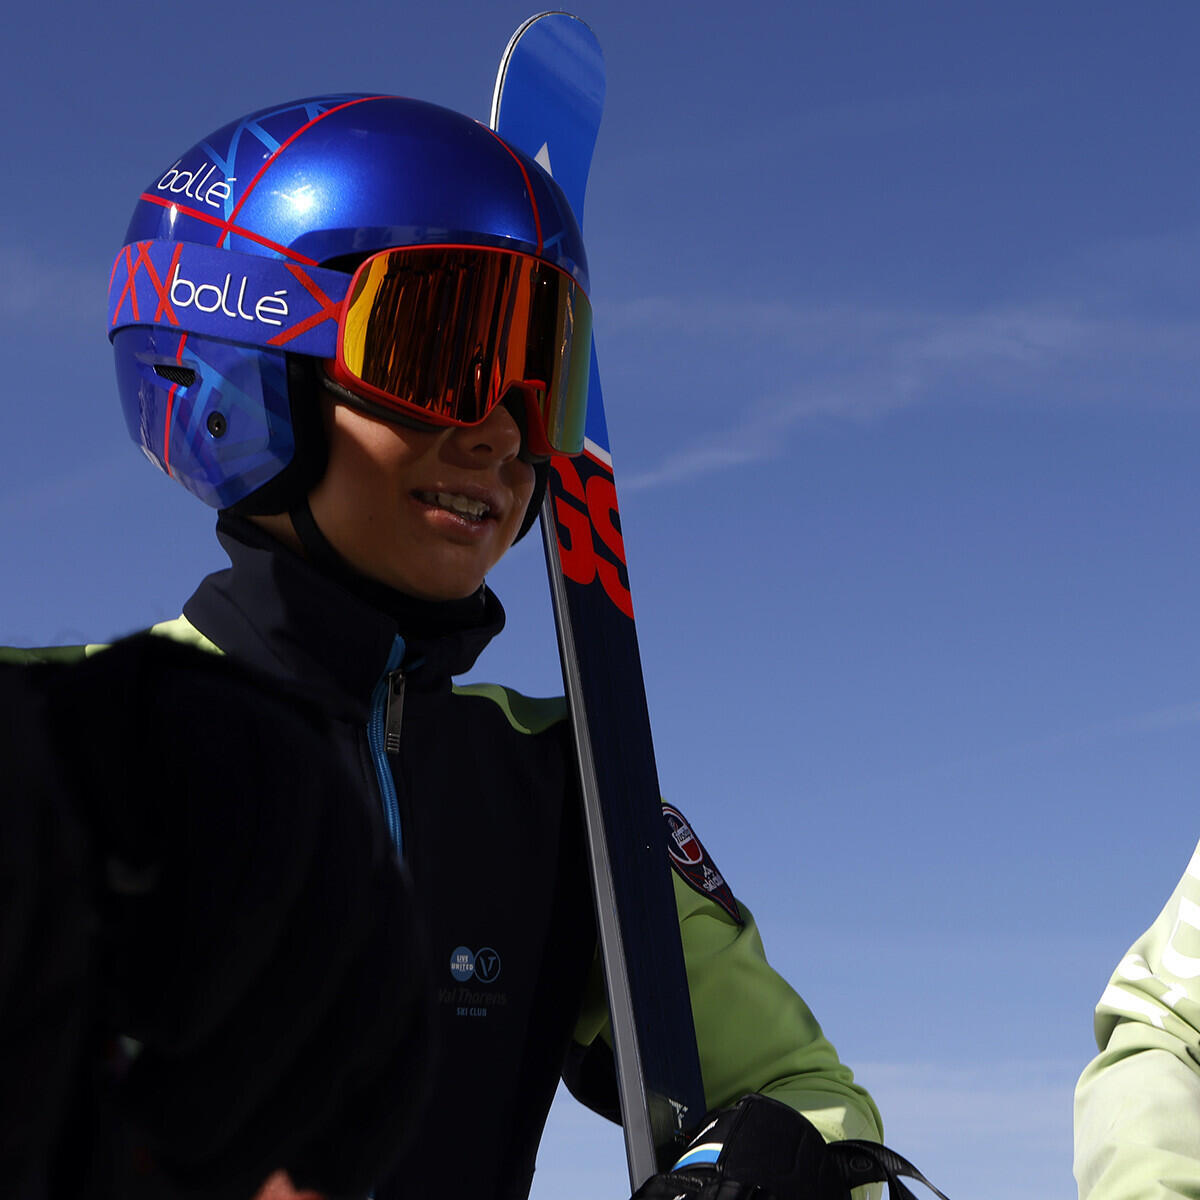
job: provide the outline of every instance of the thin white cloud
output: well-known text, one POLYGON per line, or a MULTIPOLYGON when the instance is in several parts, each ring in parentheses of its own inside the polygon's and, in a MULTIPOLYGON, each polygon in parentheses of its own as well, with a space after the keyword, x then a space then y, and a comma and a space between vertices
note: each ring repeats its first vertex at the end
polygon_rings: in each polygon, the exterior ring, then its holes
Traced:
POLYGON ((658 336, 669 333, 712 345, 707 357, 757 346, 781 353, 811 353, 829 361, 850 353, 867 362, 899 357, 936 364, 998 360, 1019 364, 1038 363, 1102 350, 1159 351, 1200 359, 1195 337, 1200 327, 1200 316, 1172 319, 1091 312, 1082 301, 1044 300, 995 305, 973 313, 835 303, 747 301, 717 297, 681 297, 660 296, 605 303, 598 310, 597 323, 606 336, 632 336, 650 329, 658 336))
POLYGON ((65 319, 73 322, 85 320, 103 330, 107 265, 99 274, 92 263, 85 268, 58 263, 23 246, 0 245, 0 316, 10 322, 32 319, 43 325, 51 320, 60 323, 65 319))
POLYGON ((739 407, 736 421, 682 444, 653 467, 621 479, 622 491, 631 492, 680 482, 721 469, 766 460, 786 452, 795 429, 816 417, 869 422, 896 410, 939 398, 950 388, 967 397, 1004 386, 1021 392, 1037 387, 1040 375, 1069 359, 1078 361, 1100 345, 1112 345, 1116 332, 1066 312, 1007 310, 968 316, 835 306, 822 308, 684 301, 677 305, 658 299, 637 302, 615 317, 614 329, 674 328, 706 340, 709 355, 745 355, 748 342, 769 344, 775 372, 798 380, 791 388, 760 393, 758 400, 739 407))
POLYGON ((907 345, 900 347, 901 353, 934 366, 971 365, 990 361, 1032 366, 1063 355, 1078 354, 1095 347, 1106 333, 1111 333, 1111 322, 1089 321, 1073 313, 1046 307, 1032 307, 1021 309, 1003 309, 959 317, 929 316, 907 345))
MULTIPOLYGON (((1193 403, 1200 366, 1200 314, 1161 319, 1070 299, 1000 304, 971 313, 856 305, 741 301, 724 298, 657 296, 604 306, 599 322, 620 356, 632 355, 632 344, 652 330, 657 339, 670 339, 672 354, 710 364, 747 363, 746 387, 756 399, 741 404, 725 428, 710 428, 674 449, 656 465, 622 480, 622 490, 633 491, 666 485, 784 454, 797 426, 816 417, 869 422, 901 408, 936 402, 969 404, 1022 402, 1053 406, 1129 402, 1193 403)), ((703 377, 693 387, 705 388, 703 377)))
POLYGON ((816 386, 793 393, 763 397, 737 424, 690 441, 664 457, 653 468, 620 477, 621 493, 631 493, 677 483, 721 470, 771 459, 787 451, 792 430, 806 421, 823 416, 854 420, 870 420, 906 403, 913 385, 895 377, 885 381, 877 370, 861 370, 840 381, 840 385, 816 386))
POLYGON ((1195 309, 1198 296, 1196 285, 1197 268, 1200 263, 1200 228, 1182 228, 1129 237, 1089 247, 1060 261, 1044 264, 1045 288, 1058 293, 1086 296, 1090 305, 1099 312, 1113 306, 1118 311, 1128 306, 1131 297, 1138 297, 1148 304, 1157 304, 1161 311, 1175 310, 1182 306, 1195 309))

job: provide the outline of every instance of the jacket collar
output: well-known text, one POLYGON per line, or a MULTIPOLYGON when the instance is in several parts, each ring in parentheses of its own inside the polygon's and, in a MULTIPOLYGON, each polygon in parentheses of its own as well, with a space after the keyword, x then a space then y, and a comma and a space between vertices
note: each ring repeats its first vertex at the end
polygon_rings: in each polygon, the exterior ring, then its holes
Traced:
POLYGON ((487 587, 466 600, 437 604, 418 601, 363 580, 362 595, 327 577, 249 520, 221 514, 216 532, 232 566, 205 578, 183 609, 188 620, 232 658, 316 692, 325 704, 348 716, 360 717, 367 711, 372 690, 383 672, 397 635, 404 640, 409 687, 422 691, 449 690, 451 677, 468 670, 491 639, 504 627, 504 613, 499 601, 487 587))

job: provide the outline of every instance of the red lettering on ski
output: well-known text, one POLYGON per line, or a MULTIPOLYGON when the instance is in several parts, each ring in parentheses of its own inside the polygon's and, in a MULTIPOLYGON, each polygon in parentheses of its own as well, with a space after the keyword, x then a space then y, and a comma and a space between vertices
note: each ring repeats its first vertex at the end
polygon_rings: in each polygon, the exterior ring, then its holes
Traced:
POLYGON ((561 493, 554 496, 560 560, 565 578, 584 586, 591 585, 598 575, 605 594, 624 615, 633 619, 632 599, 627 580, 623 539, 619 530, 619 513, 614 483, 610 475, 599 472, 589 475, 585 483, 574 461, 564 456, 556 456, 550 461, 561 482, 561 493), (608 557, 596 551, 596 536, 608 553, 608 557))

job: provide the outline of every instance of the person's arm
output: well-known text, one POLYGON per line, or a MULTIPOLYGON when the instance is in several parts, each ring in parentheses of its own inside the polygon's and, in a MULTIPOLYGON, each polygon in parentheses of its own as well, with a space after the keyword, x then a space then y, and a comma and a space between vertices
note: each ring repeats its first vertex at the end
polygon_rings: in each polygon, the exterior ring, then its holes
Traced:
POLYGON ((1200 1199, 1200 850, 1198 846, 1179 884, 1154 924, 1137 940, 1115 970, 1097 1008, 1094 1027, 1100 1052, 1082 1073, 1075 1095, 1075 1172, 1081 1200, 1170 1200, 1180 1197, 1200 1199))
MULTIPOLYGON (((874 1103, 840 1059, 804 1001, 768 963, 752 913, 739 903, 742 925, 720 905, 694 891, 673 874, 676 898, 708 1108, 714 1110, 735 1104, 740 1097, 755 1091, 784 1103, 806 1116, 828 1141, 852 1138, 882 1141, 882 1122, 874 1103)), ((576 1069, 567 1073, 567 1082, 576 1096, 601 1112, 607 1110, 595 1094, 595 1084, 603 1075, 595 1060, 612 1058, 602 980, 597 966, 575 1034, 576 1044, 592 1049, 576 1059, 576 1069)))

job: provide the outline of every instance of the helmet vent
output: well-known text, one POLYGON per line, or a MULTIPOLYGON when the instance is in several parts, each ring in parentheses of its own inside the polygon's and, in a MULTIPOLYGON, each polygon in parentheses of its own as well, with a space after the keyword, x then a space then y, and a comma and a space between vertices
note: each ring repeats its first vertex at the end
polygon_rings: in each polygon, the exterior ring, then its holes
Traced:
POLYGON ((190 387, 195 381, 196 373, 194 369, 172 364, 155 364, 154 369, 156 374, 186 389, 190 387))

